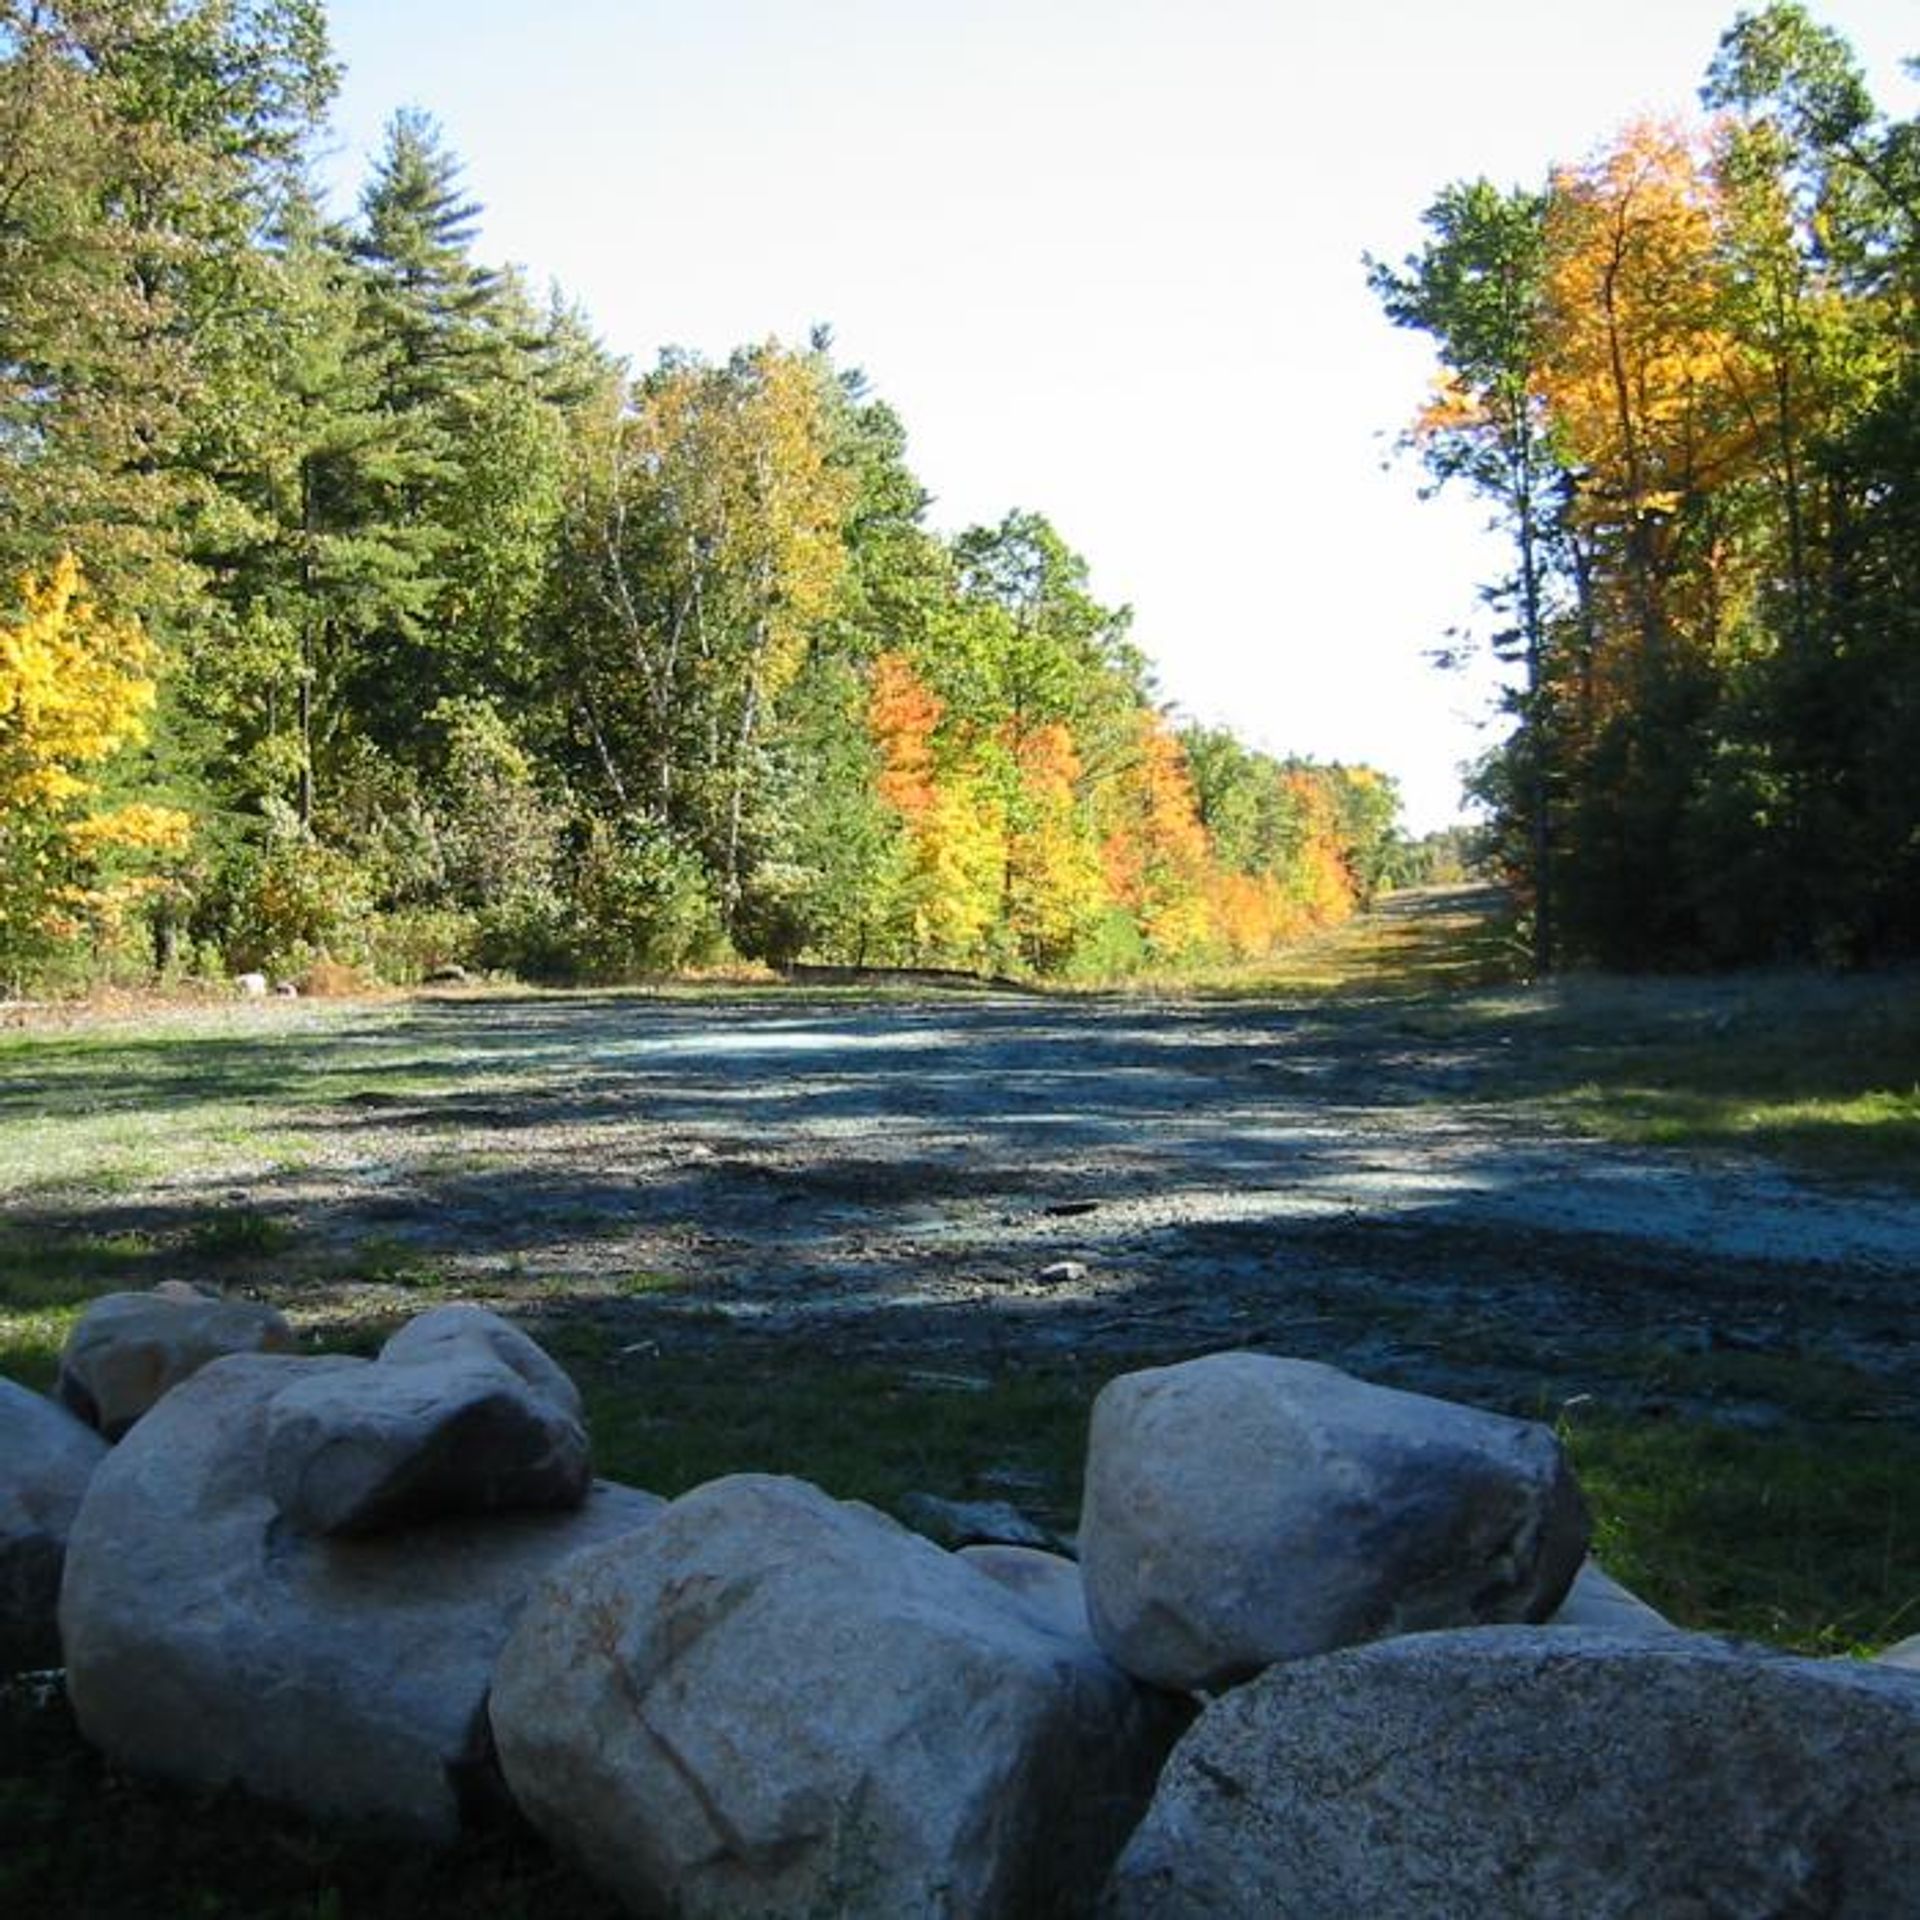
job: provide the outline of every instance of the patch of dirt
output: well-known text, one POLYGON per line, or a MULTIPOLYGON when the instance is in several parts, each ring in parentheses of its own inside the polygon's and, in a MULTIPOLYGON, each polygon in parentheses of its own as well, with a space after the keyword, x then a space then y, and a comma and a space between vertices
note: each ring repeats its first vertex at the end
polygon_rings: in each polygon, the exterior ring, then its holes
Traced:
POLYGON ((1326 1358, 1380 1379, 1543 1411, 1582 1394, 1769 1421, 1792 1399, 1785 1362, 1816 1365, 1832 1412, 1896 1418, 1920 1407, 1920 1199, 1819 1190, 1754 1159, 1620 1149, 1519 1124, 1498 1102, 1501 1060, 1484 1038, 1420 1037, 1389 1006, 1072 1002, 976 994, 868 1004, 587 997, 419 1001, 359 1032, 346 1012, 315 1024, 312 1042, 335 1053, 375 1042, 431 1091, 365 1091, 275 1117, 275 1136, 299 1135, 297 1166, 235 1163, 178 1171, 93 1208, 93 1229, 159 1228, 211 1203, 245 1204, 289 1225, 293 1250, 271 1272, 312 1319, 420 1304, 422 1287, 593 1314, 621 1340, 704 1345, 741 1330, 833 1343, 835 1352, 1167 1354, 1244 1344, 1326 1358))

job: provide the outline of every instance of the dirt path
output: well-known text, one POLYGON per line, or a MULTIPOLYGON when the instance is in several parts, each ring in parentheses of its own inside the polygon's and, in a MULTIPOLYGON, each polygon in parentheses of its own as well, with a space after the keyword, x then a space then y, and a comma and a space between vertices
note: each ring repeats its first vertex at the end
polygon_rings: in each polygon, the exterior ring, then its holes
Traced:
MULTIPOLYGON (((1617 1149, 1522 1127, 1503 1105, 1500 1035, 1434 1039, 1392 1002, 1152 1004, 947 995, 877 1003, 811 999, 716 1002, 601 995, 306 1012, 328 1076, 319 1098, 273 1116, 277 1160, 246 1140, 88 1205, 95 1228, 167 1233, 210 1207, 243 1205, 287 1224, 286 1276, 306 1274, 314 1306, 362 1305, 432 1284, 475 1293, 561 1298, 635 1341, 714 1341, 741 1327, 875 1349, 988 1354, 1007 1346, 1167 1353, 1240 1342, 1317 1355, 1408 1384, 1532 1404, 1575 1395, 1662 1396, 1757 1422, 1775 1417, 1766 1361, 1814 1362, 1881 1417, 1920 1406, 1920 1199, 1817 1191, 1755 1161, 1617 1149)), ((75 1215, 51 1195, 37 1204, 48 1228, 75 1215)))

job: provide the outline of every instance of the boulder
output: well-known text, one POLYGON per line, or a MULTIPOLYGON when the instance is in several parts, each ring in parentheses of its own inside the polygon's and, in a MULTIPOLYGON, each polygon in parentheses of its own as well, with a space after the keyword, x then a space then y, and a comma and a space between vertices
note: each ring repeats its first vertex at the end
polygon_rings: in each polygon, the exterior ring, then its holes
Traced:
POLYGON ((1062 1555, 1028 1546, 993 1543, 961 1547, 956 1556, 974 1570, 998 1582, 1024 1604, 1048 1629, 1069 1637, 1092 1637, 1079 1565, 1062 1555))
POLYGON ((127 1292, 106 1295, 94 1300, 73 1325, 61 1358, 55 1391, 64 1404, 111 1440, 118 1440, 162 1396, 214 1358, 237 1353, 291 1353, 297 1344, 285 1317, 266 1303, 226 1299, 171 1281, 147 1293, 127 1292))
POLYGON ((1920 1635, 1914 1635, 1893 1644, 1876 1656, 1877 1661, 1893 1669, 1920 1673, 1920 1635))
POLYGON ((580 1396, 572 1381, 532 1340, 498 1316, 474 1306, 452 1305, 423 1313, 391 1338, 375 1363, 309 1375, 289 1385, 271 1406, 267 1423, 267 1481, 277 1505, 292 1522, 311 1531, 333 1534, 361 1533, 446 1515, 580 1505, 591 1484, 591 1461, 580 1396))
POLYGON ((1101 1391, 1093 1411, 1079 1549, 1095 1638, 1117 1662, 1147 1682, 1175 1689, 1214 1689, 1240 1681, 1270 1663, 1414 1630, 1544 1618, 1561 1602, 1586 1552, 1586 1510, 1560 1446, 1545 1427, 1359 1381, 1325 1365, 1238 1352, 1123 1376, 1101 1391))
POLYGON ((1547 1619, 1546 1625, 1631 1633, 1671 1633, 1680 1631, 1660 1613, 1604 1571, 1596 1560, 1586 1559, 1560 1607, 1547 1619))
POLYGON ((1016 1545, 1051 1552, 1060 1545, 1058 1538, 1007 1502, 995 1500, 956 1501, 917 1491, 905 1494, 900 1503, 901 1517, 936 1543, 953 1549, 976 1544, 1016 1545))
POLYGON ((584 1417, 583 1402, 573 1379, 531 1337, 497 1313, 471 1303, 452 1303, 432 1308, 410 1319, 386 1341, 378 1358, 387 1365, 432 1364, 455 1358, 489 1359, 510 1369, 531 1389, 576 1420, 584 1417))
POLYGON ((1607 1920, 1643 1915, 1883 1915, 1911 1912, 1920 1878, 1920 1687, 1867 1664, 1797 1659, 1694 1635, 1618 1635, 1559 1629, 1491 1628, 1412 1636, 1274 1668, 1208 1707, 1174 1752, 1149 1813, 1114 1872, 1109 1909, 1126 1920, 1291 1914, 1568 1915, 1607 1920))
POLYGON ((59 1404, 8 1379, 0 1378, 0 1675, 61 1664, 56 1615, 60 1579, 69 1531, 88 1485, 108 1448, 99 1435, 59 1404))
POLYGON ((163 1400, 102 1464, 72 1529, 59 1610, 71 1701, 82 1733, 121 1766, 207 1787, 231 1783, 320 1816, 374 1819, 439 1843, 454 1837, 464 1804, 499 1798, 484 1707, 495 1660, 528 1591, 574 1553, 648 1524, 663 1502, 629 1489, 600 1485, 581 1509, 445 1521, 371 1538, 336 1541, 302 1531, 281 1515, 266 1485, 266 1432, 271 1404, 299 1380, 363 1371, 365 1362, 248 1355, 213 1362, 163 1400))
POLYGON ((490 1708, 502 1764, 515 1798, 537 1827, 635 1909, 684 1915, 972 1916, 1064 1911, 1087 1905, 1141 1808, 1175 1727, 1164 1708, 1103 1658, 1088 1638, 1057 1635, 991 1580, 880 1514, 794 1480, 739 1475, 687 1494, 641 1534, 575 1560, 530 1603, 501 1660, 490 1708))

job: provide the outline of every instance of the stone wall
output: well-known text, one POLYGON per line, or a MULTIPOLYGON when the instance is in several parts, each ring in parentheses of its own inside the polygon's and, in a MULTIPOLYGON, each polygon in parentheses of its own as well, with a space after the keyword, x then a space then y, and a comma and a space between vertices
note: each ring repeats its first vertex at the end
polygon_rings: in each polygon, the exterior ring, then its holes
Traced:
POLYGON ((636 1910, 712 1915, 1333 1914, 1885 1914, 1912 1910, 1920 1849, 1920 1654, 1869 1664, 1801 1660, 1677 1631, 1588 1562, 1586 1508, 1555 1438, 1542 1427, 1363 1383, 1317 1364, 1235 1352, 1115 1379, 1094 1406, 1077 1558, 1004 1543, 948 1552, 878 1512, 779 1476, 735 1475, 672 1501, 594 1479, 578 1393, 552 1359, 504 1320, 471 1306, 422 1314, 370 1361, 291 1355, 272 1320, 183 1292, 98 1303, 74 1331, 59 1404, 0 1381, 0 1653, 12 1667, 63 1661, 82 1733, 125 1767, 390 1825, 450 1845, 479 1810, 508 1803, 636 1910))

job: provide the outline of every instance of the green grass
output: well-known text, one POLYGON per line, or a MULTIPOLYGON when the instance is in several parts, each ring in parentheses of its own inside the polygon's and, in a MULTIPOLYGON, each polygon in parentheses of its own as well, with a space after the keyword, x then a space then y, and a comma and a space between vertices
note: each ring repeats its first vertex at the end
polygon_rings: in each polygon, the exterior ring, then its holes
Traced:
POLYGON ((772 1472, 798 1475, 836 1494, 898 1513, 906 1495, 919 1491, 950 1499, 1007 1498, 1045 1525, 1064 1532, 1075 1523, 1087 1410, 1098 1383, 1071 1366, 1007 1365, 964 1387, 912 1367, 812 1360, 789 1343, 729 1340, 723 1349, 708 1353, 567 1355, 585 1391, 600 1470, 671 1496, 729 1472, 772 1472))
POLYGON ((426 1293, 446 1292, 453 1284, 443 1268, 425 1255, 417 1245, 396 1235, 374 1234, 363 1236, 340 1264, 343 1278, 426 1293))
POLYGON ((1463 1023, 1511 1049, 1490 1096, 1624 1144, 1749 1150, 1816 1177, 1920 1188, 1920 974, 1852 977, 1776 973, 1719 980, 1569 980, 1460 1010, 1463 1023))
POLYGON ((1867 1085, 1850 1095, 1820 1098, 1757 1091, 1750 1064, 1717 1061, 1676 1063, 1651 1084, 1637 1073, 1612 1086, 1588 1082, 1557 1097, 1554 1104, 1578 1126, 1619 1143, 1664 1146, 1708 1146, 1751 1150, 1811 1174, 1920 1189, 1920 1085, 1906 1094, 1867 1085), (1722 1075, 1731 1063, 1736 1084, 1718 1092, 1704 1089, 1700 1083, 1722 1075))
POLYGON ((253 1259, 286 1250, 298 1237, 289 1222, 244 1206, 216 1208, 188 1226, 183 1240, 186 1250, 200 1259, 218 1261, 253 1259))
POLYGON ((78 1304, 64 1307, 0 1307, 0 1375, 40 1391, 51 1389, 57 1372, 59 1356, 81 1308, 78 1304))
POLYGON ((1595 1551, 1609 1571, 1679 1624, 1823 1654, 1875 1649, 1920 1629, 1920 1438, 1905 1429, 1815 1426, 1784 1433, 1756 1433, 1711 1424, 1580 1414, 1562 1430, 1595 1517, 1595 1551))
POLYGON ((1434 1043, 1503 1050, 1479 1098, 1627 1145, 1726 1148, 1755 1152, 1811 1176, 1920 1189, 1920 973, 1843 976, 1806 971, 1741 974, 1719 978, 1566 976, 1531 986, 1521 984, 1525 961, 1496 896, 1407 896, 1265 963, 1220 971, 1183 984, 1200 997, 1279 999, 1317 1004, 1331 1015, 1393 1003, 1404 1033, 1434 1043))
POLYGON ((1355 921, 1208 991, 1319 1002, 1334 1018, 1354 1003, 1389 1003, 1408 1037, 1477 1051, 1488 1065, 1475 1100, 1632 1145, 1743 1149, 1815 1177, 1920 1190, 1920 970, 1846 976, 1791 969, 1716 976, 1567 976, 1521 985, 1525 962, 1496 895, 1400 895, 1380 914, 1355 921))

